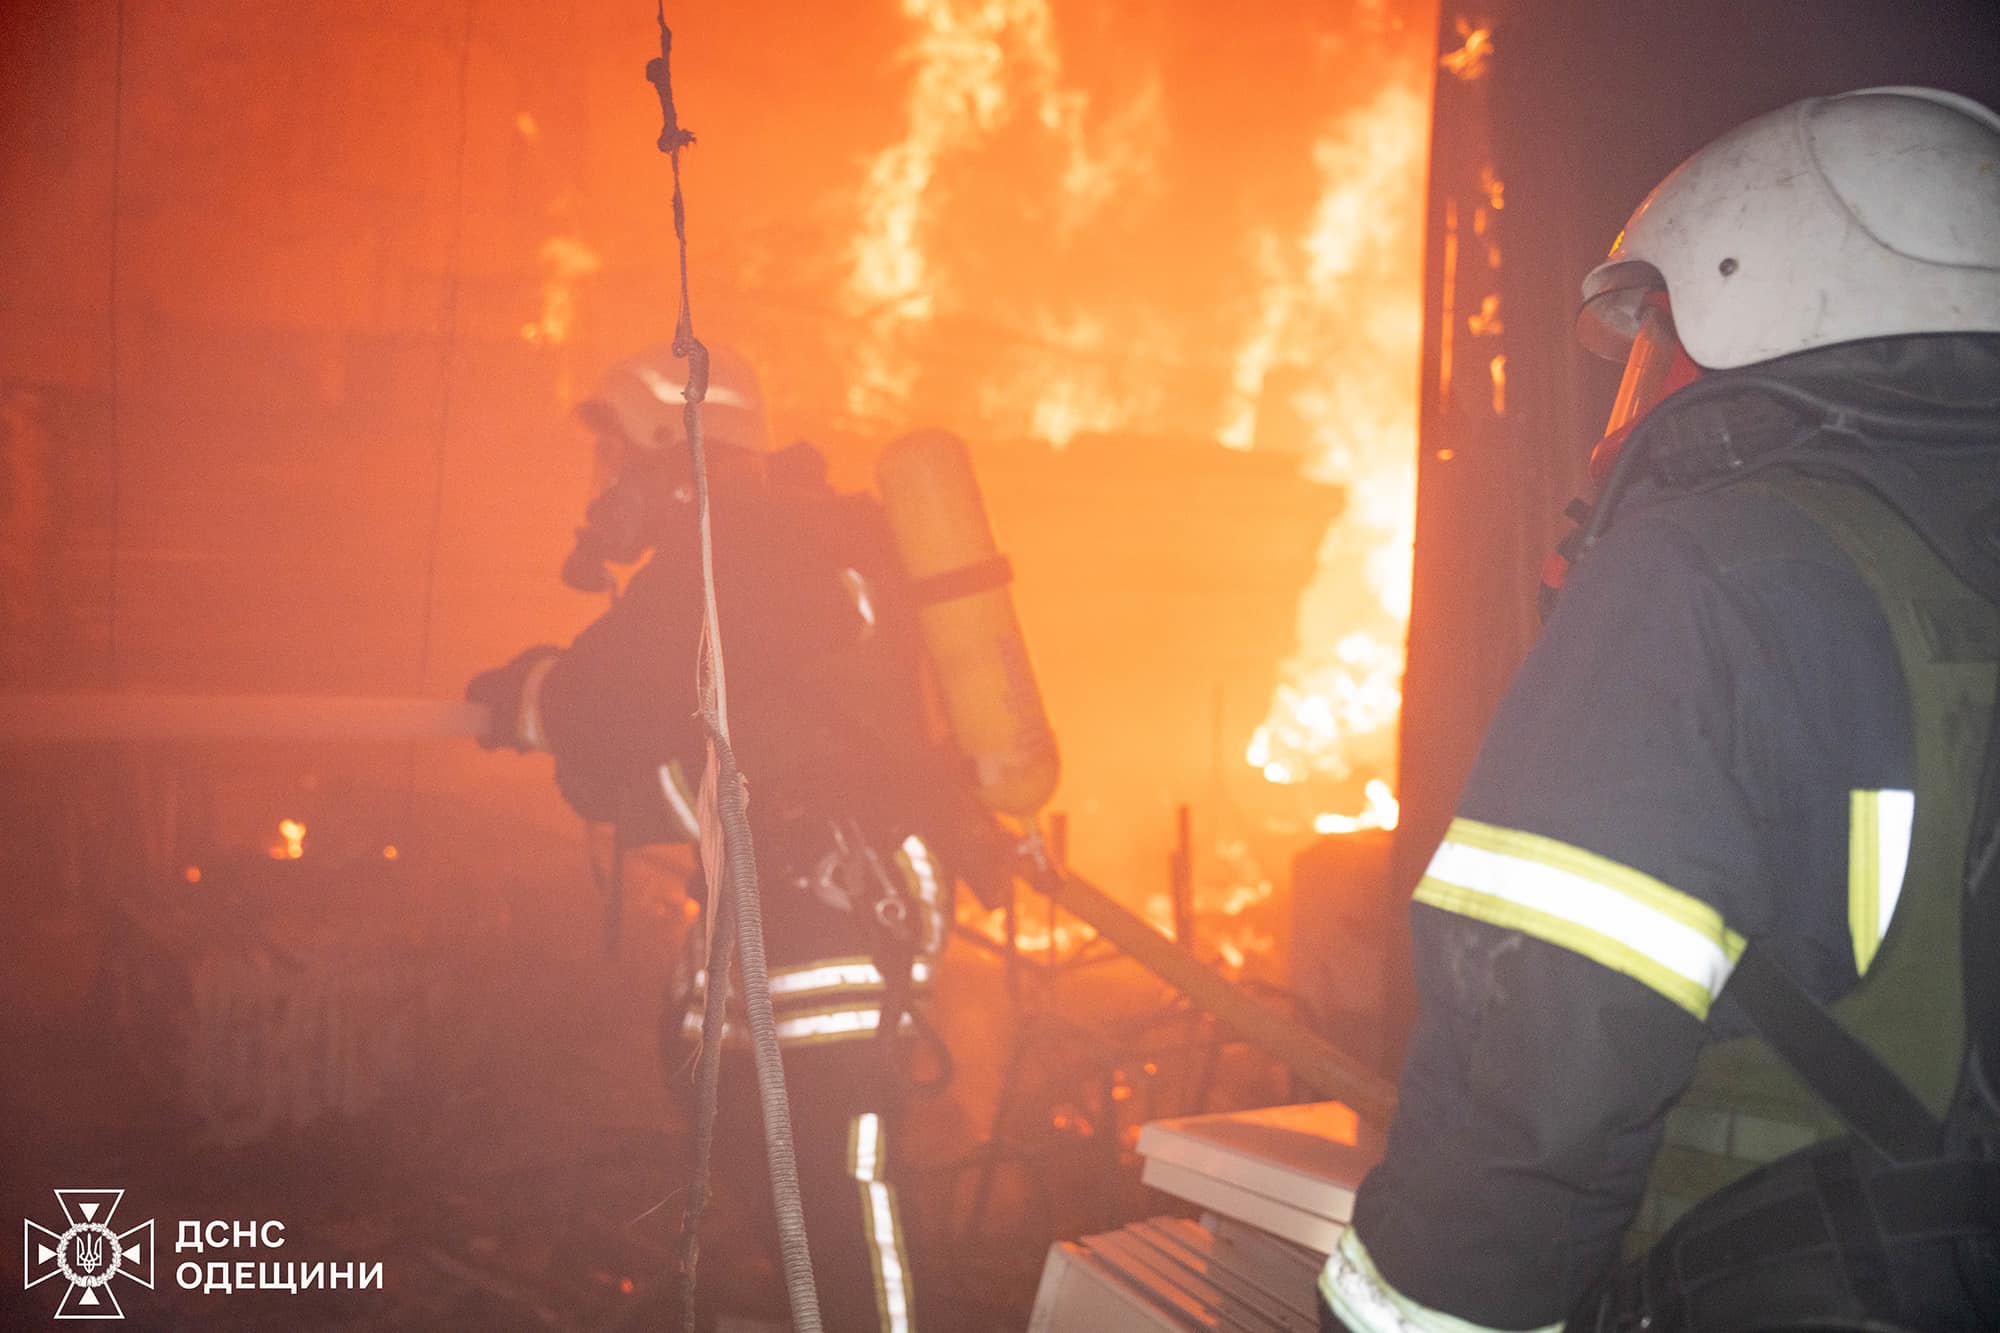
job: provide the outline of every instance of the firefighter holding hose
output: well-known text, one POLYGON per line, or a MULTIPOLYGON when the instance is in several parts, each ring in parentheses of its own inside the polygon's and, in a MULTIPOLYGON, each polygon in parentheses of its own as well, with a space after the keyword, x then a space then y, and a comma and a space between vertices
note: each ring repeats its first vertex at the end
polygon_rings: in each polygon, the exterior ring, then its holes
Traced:
MULTIPOLYGON (((741 355, 714 348, 704 413, 719 623, 727 656, 732 742, 749 790, 776 1028, 786 1070, 802 1196, 822 1308, 829 1328, 903 1330, 913 1327, 915 1281, 897 1198, 899 1061, 951 920, 954 867, 1003 866, 1008 852, 956 752, 936 741, 926 719, 923 648, 911 588, 879 501, 830 488, 823 458, 806 444, 773 453, 758 378, 741 355)), ((705 747, 694 683, 704 606, 691 463, 683 432, 682 366, 665 345, 614 366, 577 413, 596 437, 599 485, 562 576, 582 591, 611 590, 611 567, 645 560, 610 607, 565 649, 537 646, 471 681, 467 698, 489 705, 496 725, 483 744, 552 752, 560 792, 588 822, 617 825, 620 844, 686 842, 705 858, 697 798, 705 747)), ((717 1175, 763 1193, 763 1145, 741 1009, 725 1024, 717 1175)), ((667 1012, 669 1075, 686 1086, 708 984, 697 925, 667 1012)))

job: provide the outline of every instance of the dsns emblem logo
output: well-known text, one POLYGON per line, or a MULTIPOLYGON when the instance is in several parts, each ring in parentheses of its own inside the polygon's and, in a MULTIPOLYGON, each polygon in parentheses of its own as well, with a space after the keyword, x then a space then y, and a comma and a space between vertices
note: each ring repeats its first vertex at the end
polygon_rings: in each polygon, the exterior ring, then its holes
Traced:
POLYGON ((151 1219, 121 1234, 113 1230, 113 1218, 124 1190, 55 1189, 67 1227, 60 1232, 24 1220, 23 1243, 24 1288, 30 1288, 61 1275, 70 1284, 53 1316, 58 1319, 122 1319, 123 1313, 111 1283, 121 1276, 150 1289, 154 1284, 154 1224, 151 1219))

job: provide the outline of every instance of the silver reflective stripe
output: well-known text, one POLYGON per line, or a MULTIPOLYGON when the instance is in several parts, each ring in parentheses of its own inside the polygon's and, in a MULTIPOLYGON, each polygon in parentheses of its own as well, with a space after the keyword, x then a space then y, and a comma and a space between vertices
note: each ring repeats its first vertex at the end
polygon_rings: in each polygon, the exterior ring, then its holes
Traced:
MULTIPOLYGON (((832 1040, 873 1035, 880 1024, 880 1008, 871 1006, 832 1010, 781 1018, 776 1022, 776 1036, 781 1043, 832 1040)), ((749 1038, 740 1014, 725 1018, 722 1036, 726 1042, 744 1042, 749 1038)), ((703 1018, 699 1010, 691 1009, 683 1016, 682 1033, 691 1037, 700 1034, 703 1018)), ((914 1023, 910 1014, 900 1015, 898 1033, 913 1029, 914 1023)))
POLYGON ((934 952, 942 947, 944 936, 949 927, 943 916, 941 882, 935 859, 922 839, 913 833, 903 840, 899 849, 899 859, 907 869, 916 887, 918 897, 923 906, 923 949, 934 952))
POLYGON ((869 1248, 884 1333, 907 1333, 912 1324, 908 1266, 893 1191, 883 1180, 884 1138, 879 1115, 871 1112, 856 1117, 850 1124, 849 1168, 861 1193, 863 1223, 869 1248))
POLYGON ((855 1118, 851 1125, 849 1167, 855 1179, 862 1182, 882 1180, 880 1149, 881 1145, 880 1118, 877 1113, 866 1113, 855 1118))
POLYGON ((863 625, 863 638, 877 625, 877 615, 869 583, 865 575, 850 566, 840 571, 840 577, 854 604, 856 612, 863 625))
MULTIPOLYGON (((1319 1291, 1334 1315, 1352 1333, 1500 1333, 1486 1326, 1478 1325, 1424 1305, 1395 1290, 1379 1272, 1357 1233, 1351 1228, 1344 1230, 1332 1255, 1325 1261, 1318 1280, 1319 1291)), ((1532 1333, 1558 1333, 1560 1322, 1537 1330, 1532 1333)))
POLYGON ((857 987, 880 988, 884 979, 874 963, 836 963, 771 974, 770 989, 773 996, 790 995, 807 992, 857 987))
POLYGON ((880 1025, 881 1012, 878 1006, 835 1010, 823 1013, 801 1015, 780 1020, 777 1024, 777 1033, 780 1041, 871 1033, 880 1025))
POLYGON ((914 834, 906 837, 901 844, 901 849, 915 877, 920 898, 927 904, 934 904, 938 901, 939 885, 935 863, 926 844, 914 834))
MULTIPOLYGON (((863 960, 841 960, 776 970, 769 974, 769 990, 774 999, 794 1000, 820 993, 846 991, 880 991, 885 985, 882 974, 874 963, 863 960)), ((927 986, 932 979, 933 969, 930 960, 917 959, 912 962, 910 979, 913 986, 927 986)), ((706 988, 706 969, 696 970, 689 996, 689 1003, 699 1004, 706 988)))
POLYGON ((877 1271, 882 1310, 882 1327, 885 1333, 906 1333, 911 1328, 908 1272, 902 1250, 899 1224, 890 1187, 883 1182, 871 1181, 860 1184, 864 1192, 868 1234, 877 1271))
MULTIPOLYGON (((815 991, 856 988, 881 988, 886 983, 879 969, 873 962, 841 962, 788 970, 772 974, 770 984, 771 994, 788 996, 815 991)), ((926 984, 931 978, 931 964, 926 960, 918 959, 911 964, 911 981, 916 984, 926 984)))
POLYGON ((518 739, 523 746, 531 750, 545 752, 550 748, 542 721, 540 705, 540 694, 547 676, 560 658, 559 654, 552 653, 532 664, 522 684, 516 730, 518 739))
POLYGON ((658 771, 663 796, 687 840, 698 844, 700 837, 699 821, 688 794, 683 788, 685 780, 677 763, 661 764, 658 771))

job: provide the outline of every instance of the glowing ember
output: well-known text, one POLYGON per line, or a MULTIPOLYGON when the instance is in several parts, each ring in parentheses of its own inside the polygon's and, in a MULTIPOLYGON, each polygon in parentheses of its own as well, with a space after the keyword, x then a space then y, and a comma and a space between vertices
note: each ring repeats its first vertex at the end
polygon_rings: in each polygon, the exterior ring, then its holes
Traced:
POLYGON ((557 347, 569 342, 576 318, 577 294, 581 283, 601 270, 603 263, 601 256, 581 239, 573 236, 556 235, 545 239, 538 254, 545 276, 541 291, 542 301, 539 318, 522 326, 521 337, 530 344, 557 347))
POLYGON ((267 852, 271 858, 281 860, 302 858, 304 854, 304 842, 307 832, 306 825, 288 818, 280 821, 278 827, 281 842, 270 847, 267 852))
POLYGON ((398 848, 394 844, 385 846, 382 850, 382 856, 384 860, 393 861, 399 859, 400 853, 398 848))
POLYGON ((1399 822, 1399 803, 1386 782, 1376 778, 1366 783, 1365 794, 1366 804, 1361 813, 1352 816, 1326 812, 1317 816, 1313 824, 1315 831, 1322 834, 1350 834, 1370 829, 1393 830, 1399 822))
POLYGON ((1492 30, 1485 26, 1476 27, 1465 18, 1460 17, 1455 20, 1454 28, 1463 43, 1459 48, 1440 57, 1439 65, 1459 79, 1470 81, 1478 79, 1485 73, 1493 51, 1492 30))
MULTIPOLYGON (((1016 918, 1015 948, 1024 953, 1046 953, 1052 950, 1059 956, 1068 956, 1097 938, 1095 930, 1074 918, 1059 918, 1051 929, 1045 903, 1038 899, 1024 899, 1016 918)), ((1006 944, 1006 913, 1004 909, 982 911, 975 902, 960 907, 958 921, 997 945, 1006 944)))
POLYGON ((202 871, 198 866, 191 865, 184 867, 183 876, 184 880, 190 884, 196 884, 202 881, 202 871))

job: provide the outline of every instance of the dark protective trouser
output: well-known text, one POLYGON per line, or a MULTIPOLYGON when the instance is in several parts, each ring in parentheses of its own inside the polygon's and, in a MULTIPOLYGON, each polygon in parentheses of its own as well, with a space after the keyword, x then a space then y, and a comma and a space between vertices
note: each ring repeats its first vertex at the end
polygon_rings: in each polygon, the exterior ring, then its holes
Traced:
MULTIPOLYGON (((914 1285, 891 1168, 897 1151, 896 1082, 892 1044, 867 1036, 783 1050, 797 1169, 823 1325, 831 1333, 906 1333, 914 1328, 914 1285)), ((715 1187, 754 1201, 758 1233, 775 1260, 778 1251, 754 1069, 746 1055, 731 1049, 724 1054, 713 1167, 715 1187)))

